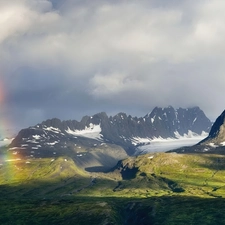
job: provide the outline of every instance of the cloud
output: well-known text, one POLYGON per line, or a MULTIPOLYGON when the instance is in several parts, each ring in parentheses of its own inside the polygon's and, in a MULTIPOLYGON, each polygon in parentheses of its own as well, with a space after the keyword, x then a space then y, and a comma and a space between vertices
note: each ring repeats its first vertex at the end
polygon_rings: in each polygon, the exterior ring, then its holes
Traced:
POLYGON ((223 109, 223 105, 217 102, 223 102, 224 67, 225 29, 223 25, 225 4, 222 0, 208 1, 201 0, 193 2, 187 0, 183 1, 148 0, 138 1, 105 1, 99 0, 93 1, 63 0, 24 0, 18 1, 14 0, 6 1, 0 0, 0 24, 2 28, 0 32, 0 67, 1 77, 0 82, 4 83, 8 109, 13 108, 12 117, 26 114, 28 124, 34 121, 34 114, 36 122, 54 116, 65 118, 73 116, 103 111, 110 113, 123 110, 128 113, 134 113, 145 114, 155 106, 162 106, 171 105, 178 107, 200 106, 211 118, 215 118, 223 109))
POLYGON ((133 92, 136 90, 140 90, 143 86, 142 82, 135 78, 122 73, 112 72, 114 73, 106 74, 96 74, 90 81, 91 94, 98 98, 111 98, 115 96, 113 95, 120 95, 127 91, 131 91, 133 92))

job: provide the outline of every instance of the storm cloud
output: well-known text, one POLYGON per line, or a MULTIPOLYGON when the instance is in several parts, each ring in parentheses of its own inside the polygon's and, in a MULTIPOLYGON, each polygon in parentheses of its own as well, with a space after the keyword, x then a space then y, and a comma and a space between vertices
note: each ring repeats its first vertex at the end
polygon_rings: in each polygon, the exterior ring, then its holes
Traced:
POLYGON ((225 68, 225 24, 225 2, 221 0, 207 1, 203 0, 191 1, 141 0, 106 1, 96 0, 91 1, 67 0, 12 0, 6 1, 0 0, 0 79, 3 97, 0 115, 2 119, 7 118, 19 126, 27 126, 35 124, 49 118, 56 117, 63 119, 79 119, 84 115, 90 115, 103 111, 112 114, 122 111, 132 115, 143 116, 157 106, 191 107, 198 106, 213 120, 224 110, 223 101, 225 78, 224 74, 225 68))

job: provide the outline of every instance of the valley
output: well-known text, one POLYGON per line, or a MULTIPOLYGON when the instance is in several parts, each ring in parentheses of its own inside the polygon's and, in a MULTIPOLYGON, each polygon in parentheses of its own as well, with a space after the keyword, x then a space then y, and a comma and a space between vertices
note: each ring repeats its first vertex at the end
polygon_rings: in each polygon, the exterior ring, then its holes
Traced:
POLYGON ((134 157, 130 157, 119 162, 113 170, 107 173, 93 172, 91 173, 79 168, 71 158, 60 157, 52 158, 11 161, 4 163, 0 168, 0 182, 1 206, 2 212, 0 216, 0 224, 10 224, 10 221, 16 221, 16 224, 38 224, 42 223, 49 224, 132 224, 184 224, 188 221, 192 221, 192 224, 197 224, 202 221, 206 224, 222 224, 225 220, 223 212, 225 192, 224 178, 225 174, 225 155, 158 153, 151 153, 134 157))
POLYGON ((84 117, 81 122, 71 121, 61 121, 57 119, 48 120, 29 128, 22 129, 10 144, 0 148, 0 193, 1 197, 0 206, 1 210, 0 223, 4 225, 13 224, 61 224, 74 224, 123 225, 132 224, 147 225, 203 224, 216 225, 225 223, 225 216, 223 212, 225 205, 225 158, 223 140, 220 130, 224 123, 225 114, 219 117, 220 123, 215 122, 207 137, 211 123, 199 108, 187 109, 180 109, 182 121, 178 118, 178 112, 171 107, 163 109, 157 108, 143 118, 133 118, 120 113, 114 117, 109 117, 104 113, 97 114, 92 117, 84 117), (215 139, 217 145, 213 145, 215 139), (221 139, 216 137, 217 133, 221 139))

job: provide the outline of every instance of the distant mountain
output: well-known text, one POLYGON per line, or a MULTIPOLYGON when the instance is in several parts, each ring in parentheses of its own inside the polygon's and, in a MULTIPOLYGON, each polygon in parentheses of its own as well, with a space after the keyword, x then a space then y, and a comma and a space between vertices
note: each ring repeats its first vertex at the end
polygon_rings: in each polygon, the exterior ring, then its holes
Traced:
POLYGON ((10 128, 6 129, 1 128, 0 131, 0 147, 3 146, 5 146, 11 143, 11 142, 18 132, 19 129, 8 129, 10 128))
POLYGON ((73 120, 62 121, 56 118, 47 120, 34 126, 21 130, 9 146, 12 151, 16 154, 21 154, 30 157, 45 157, 62 155, 67 154, 76 158, 77 164, 84 165, 103 166, 104 157, 106 157, 105 162, 108 162, 108 166, 114 163, 114 161, 124 158, 128 155, 133 155, 138 147, 150 143, 152 139, 159 138, 177 138, 189 134, 200 135, 204 132, 209 132, 212 124, 199 107, 184 109, 180 108, 176 110, 172 106, 165 108, 161 108, 157 107, 150 113, 145 116, 140 118, 129 116, 124 113, 119 113, 114 116, 108 116, 104 112, 96 114, 92 116, 84 116, 80 122, 73 120), (113 153, 112 149, 117 150, 113 153))
POLYGON ((13 128, 15 129, 10 128, 4 129, 1 127, 0 128, 0 140, 6 139, 10 139, 15 137, 19 130, 18 128, 13 128))
POLYGON ((197 144, 197 145, 189 147, 184 147, 174 150, 175 151, 179 153, 195 152, 212 153, 220 153, 225 154, 225 111, 223 111, 221 115, 217 118, 212 127, 210 131, 208 136, 197 144))

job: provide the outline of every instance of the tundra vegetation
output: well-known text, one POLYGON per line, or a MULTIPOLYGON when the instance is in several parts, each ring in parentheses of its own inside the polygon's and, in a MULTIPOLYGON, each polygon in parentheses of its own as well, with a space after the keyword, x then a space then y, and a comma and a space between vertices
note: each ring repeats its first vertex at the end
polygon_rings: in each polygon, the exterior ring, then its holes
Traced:
POLYGON ((167 225, 190 224, 194 225, 201 224, 212 225, 225 224, 225 215, 224 211, 225 205, 225 155, 207 154, 156 153, 130 157, 119 162, 116 167, 107 173, 95 172, 88 172, 82 169, 69 157, 63 157, 32 159, 24 159, 4 162, 0 166, 0 194, 1 198, 0 205, 1 210, 0 221, 1 225, 15 224, 19 225, 30 224, 75 224, 80 225, 85 224, 116 224, 120 225, 133 224, 167 225))

